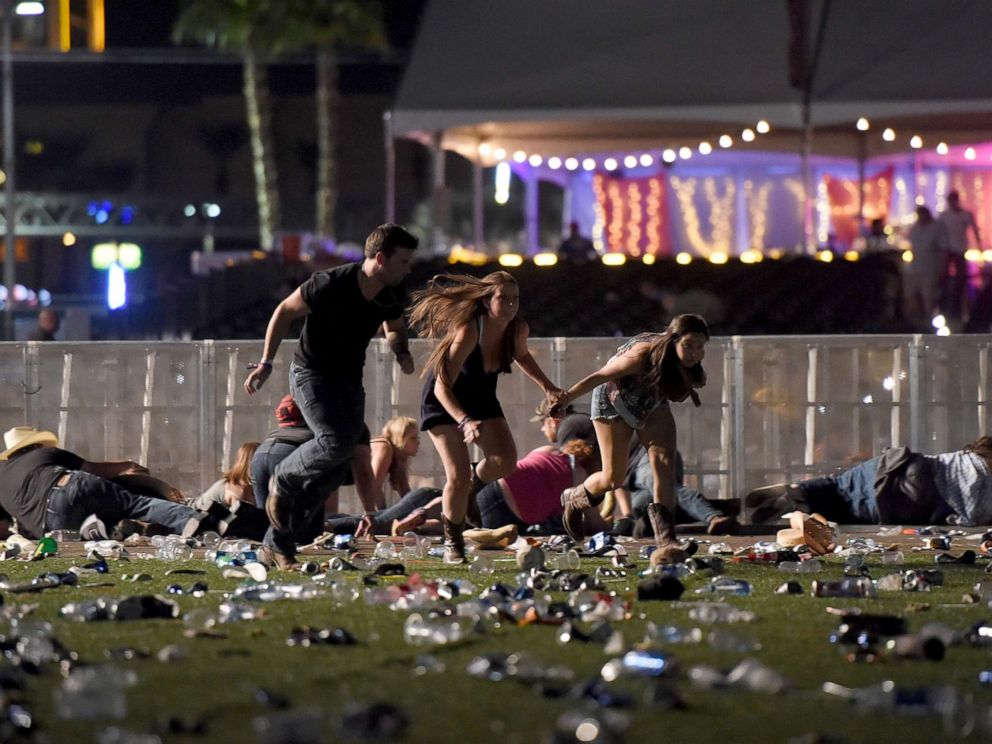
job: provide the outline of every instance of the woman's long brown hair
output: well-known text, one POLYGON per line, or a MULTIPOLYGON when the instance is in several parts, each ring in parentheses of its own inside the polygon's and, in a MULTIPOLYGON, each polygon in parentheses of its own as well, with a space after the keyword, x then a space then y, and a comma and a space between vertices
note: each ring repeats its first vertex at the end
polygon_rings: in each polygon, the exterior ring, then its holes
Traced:
MULTIPOLYGON (((460 327, 469 323, 476 317, 487 312, 484 301, 492 297, 500 286, 518 283, 512 275, 504 271, 496 271, 480 279, 469 275, 440 274, 432 278, 426 288, 412 294, 413 303, 410 315, 410 324, 422 335, 438 341, 425 365, 424 372, 433 371, 436 377, 449 384, 445 361, 456 331, 460 327)), ((509 373, 516 354, 516 339, 519 325, 523 322, 519 314, 508 324, 500 352, 500 372, 509 373)))
POLYGON ((240 446, 236 456, 235 461, 231 468, 223 474, 223 480, 228 483, 244 487, 250 485, 250 467, 252 459, 259 445, 259 442, 246 442, 240 446))
POLYGON ((965 451, 973 452, 983 458, 987 463, 989 468, 992 469, 992 436, 984 435, 964 447, 965 451))
POLYGON ((707 323, 701 316, 693 314, 683 314, 673 318, 666 330, 650 347, 647 353, 647 371, 644 378, 647 386, 656 392, 659 398, 675 401, 681 401, 690 396, 697 408, 701 403, 694 389, 706 385, 706 375, 701 364, 697 364, 690 368, 685 368, 678 357, 675 344, 678 339, 690 333, 700 333, 708 340, 710 335, 707 323))
POLYGON ((386 439, 392 450, 392 454, 388 476, 390 484, 397 493, 404 494, 402 485, 409 473, 409 458, 402 450, 405 438, 411 429, 416 430, 417 424, 416 420, 408 417, 399 416, 388 420, 383 427, 381 436, 386 439))

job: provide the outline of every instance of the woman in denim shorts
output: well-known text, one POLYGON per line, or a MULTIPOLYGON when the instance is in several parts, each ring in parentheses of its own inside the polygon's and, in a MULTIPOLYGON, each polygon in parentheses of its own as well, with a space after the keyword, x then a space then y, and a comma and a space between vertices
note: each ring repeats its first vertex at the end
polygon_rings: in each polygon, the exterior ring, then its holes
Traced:
POLYGON ((696 406, 701 405, 694 389, 704 386, 706 378, 701 364, 709 336, 708 326, 702 316, 686 314, 675 317, 664 333, 642 333, 626 341, 602 368, 573 385, 558 402, 556 410, 592 390, 591 413, 603 462, 603 470, 592 474, 581 484, 565 490, 562 495, 565 528, 574 539, 583 539, 583 510, 602 501, 607 491, 623 485, 631 436, 635 431, 648 452, 654 475, 653 502, 647 507, 658 550, 653 562, 679 562, 687 557, 676 541, 674 525, 674 467, 676 451, 676 428, 669 401, 680 402, 691 396, 696 406))

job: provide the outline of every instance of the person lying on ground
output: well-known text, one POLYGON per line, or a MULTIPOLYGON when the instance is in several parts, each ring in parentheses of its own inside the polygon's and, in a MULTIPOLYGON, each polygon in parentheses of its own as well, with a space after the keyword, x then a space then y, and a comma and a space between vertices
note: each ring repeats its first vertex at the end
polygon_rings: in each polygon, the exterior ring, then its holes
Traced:
POLYGON ((192 536, 200 527, 204 516, 184 505, 162 499, 132 494, 107 478, 130 473, 148 473, 144 467, 133 462, 89 462, 73 452, 58 448, 58 438, 52 432, 19 425, 4 434, 5 451, 0 454, 0 519, 15 520, 19 534, 29 539, 38 539, 51 530, 81 530, 83 538, 104 537, 122 539, 131 519, 153 523, 185 537, 192 536), (95 515, 89 535, 81 529, 90 515, 95 515))
POLYGON ((230 468, 200 496, 191 500, 189 505, 195 509, 202 511, 207 511, 214 502, 230 506, 237 502, 242 502, 255 506, 256 500, 249 474, 252 459, 259 446, 259 442, 245 442, 239 448, 234 462, 230 468))
POLYGON ((843 524, 947 524, 967 526, 992 524, 992 437, 985 435, 956 451, 934 455, 922 455, 904 447, 887 449, 883 453, 837 475, 810 479, 798 483, 773 485, 756 489, 744 496, 745 507, 753 523, 768 523, 791 511, 821 514, 829 520, 843 524))

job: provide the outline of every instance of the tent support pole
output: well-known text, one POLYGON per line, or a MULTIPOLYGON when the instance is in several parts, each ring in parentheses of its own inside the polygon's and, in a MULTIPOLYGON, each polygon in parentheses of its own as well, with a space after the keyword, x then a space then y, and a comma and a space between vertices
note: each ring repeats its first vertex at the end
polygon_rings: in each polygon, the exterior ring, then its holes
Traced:
POLYGON ((396 215, 396 164, 395 141, 393 136, 391 112, 387 111, 383 113, 384 135, 385 175, 385 223, 395 223, 396 215))
POLYGON ((482 252, 485 241, 484 220, 483 187, 483 167, 481 163, 473 160, 472 200, 473 214, 473 236, 474 250, 482 252))
POLYGON ((540 251, 539 234, 539 183, 536 171, 532 168, 528 168, 525 183, 526 187, 525 196, 525 224, 527 244, 524 251, 529 255, 540 251))

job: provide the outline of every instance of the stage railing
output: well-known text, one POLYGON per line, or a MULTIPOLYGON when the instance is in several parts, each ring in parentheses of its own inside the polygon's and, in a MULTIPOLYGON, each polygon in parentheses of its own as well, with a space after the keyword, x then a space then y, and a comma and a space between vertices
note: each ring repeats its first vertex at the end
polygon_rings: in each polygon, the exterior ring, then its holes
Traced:
MULTIPOLYGON (((990 430, 990 355, 992 336, 941 336, 721 337, 709 342, 705 363, 709 383, 700 391, 703 405, 696 410, 690 402, 673 405, 688 482, 714 498, 732 498, 756 486, 830 472, 891 445, 907 445, 926 453, 954 450, 990 430)), ((191 494, 204 489, 228 467, 241 442, 262 439, 275 425, 272 409, 289 388, 286 378, 295 343, 282 344, 269 383, 252 398, 242 390, 247 364, 260 358, 260 341, 201 341, 191 342, 0 343, 0 430, 24 423, 56 432, 64 446, 91 460, 131 459, 147 464, 151 471, 191 494)), ((422 367, 428 348, 424 341, 412 342, 418 375, 402 376, 383 340, 371 343, 366 364, 366 420, 374 433, 395 414, 418 418, 422 367)), ((568 386, 606 362, 618 344, 617 338, 544 338, 530 341, 535 358, 557 383, 568 386)), ((542 395, 521 371, 500 380, 500 397, 520 454, 544 443, 539 424, 529 422, 542 395)), ((418 484, 441 484, 444 472, 427 436, 412 466, 418 484)), ((354 494, 345 493, 343 507, 355 506, 354 494)))

